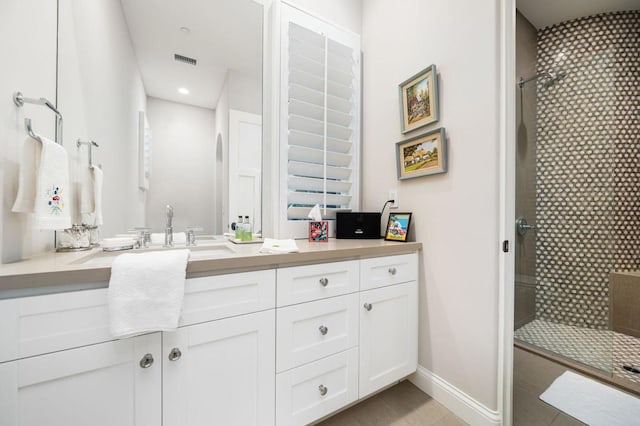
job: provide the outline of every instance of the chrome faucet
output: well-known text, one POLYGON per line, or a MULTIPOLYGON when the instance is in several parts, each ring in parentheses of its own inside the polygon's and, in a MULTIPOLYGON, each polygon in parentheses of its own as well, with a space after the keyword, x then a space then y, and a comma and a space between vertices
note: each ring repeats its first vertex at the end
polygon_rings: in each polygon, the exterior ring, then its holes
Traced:
POLYGON ((173 233, 172 224, 173 214, 173 209, 171 205, 166 205, 166 217, 165 236, 165 240, 164 247, 173 247, 173 233))

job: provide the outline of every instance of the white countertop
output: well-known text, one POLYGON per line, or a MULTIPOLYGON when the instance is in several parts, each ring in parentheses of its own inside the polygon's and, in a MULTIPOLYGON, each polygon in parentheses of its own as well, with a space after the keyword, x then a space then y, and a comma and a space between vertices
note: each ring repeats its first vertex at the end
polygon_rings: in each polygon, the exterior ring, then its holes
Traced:
MULTIPOLYGON (((406 253, 421 250, 423 244, 414 242, 403 243, 380 240, 357 240, 331 239, 326 243, 311 243, 305 240, 295 240, 301 252, 282 254, 270 254, 258 253, 262 244, 234 244, 230 242, 203 243, 194 249, 187 268, 187 276, 213 275, 223 273, 344 260, 406 253)), ((38 288, 46 292, 46 287, 57 287, 93 283, 92 287, 106 287, 110 276, 110 261, 107 257, 114 257, 119 254, 140 252, 140 250, 131 250, 108 254, 103 252, 101 248, 96 248, 89 251, 70 253, 62 253, 48 252, 20 262, 0 265, 0 292, 10 292, 10 297, 15 297, 22 290, 38 288)), ((175 249, 185 248, 176 245, 175 249)))

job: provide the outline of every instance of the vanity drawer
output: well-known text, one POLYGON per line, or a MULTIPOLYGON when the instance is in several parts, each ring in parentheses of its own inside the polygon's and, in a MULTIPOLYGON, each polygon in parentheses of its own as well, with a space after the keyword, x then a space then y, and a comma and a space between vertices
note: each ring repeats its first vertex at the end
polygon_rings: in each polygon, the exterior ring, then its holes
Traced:
POLYGON ((183 326, 198 323, 249 313, 275 308, 275 270, 256 271, 213 276, 190 278, 186 280, 183 309, 179 326, 183 326))
POLYGON ((346 261, 296 267, 282 268, 277 270, 277 306, 283 306, 351 293, 358 291, 359 283, 359 272, 358 261, 346 261))
POLYGON ((358 293, 346 295, 282 308, 277 310, 277 341, 276 370, 280 372, 356 346, 358 345, 359 298, 358 293))
POLYGON ((361 280, 360 289, 365 290, 417 280, 418 274, 417 253, 363 259, 360 264, 360 268, 361 280))
POLYGON ((107 289, 81 291, 3 300, 0 301, 0 362, 28 357, 113 340, 109 332, 109 318, 107 306, 107 289))
POLYGON ((291 370, 277 375, 276 380, 276 424, 280 426, 287 425, 306 425, 327 415, 357 400, 358 396, 358 347, 291 370))

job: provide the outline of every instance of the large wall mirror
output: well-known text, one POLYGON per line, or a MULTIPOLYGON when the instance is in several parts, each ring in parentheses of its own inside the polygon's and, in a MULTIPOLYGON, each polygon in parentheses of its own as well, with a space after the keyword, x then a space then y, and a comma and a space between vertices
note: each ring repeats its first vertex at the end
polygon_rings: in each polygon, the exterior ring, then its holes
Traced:
MULTIPOLYGON (((252 0, 187 0, 170 2, 159 0, 60 0, 58 35, 58 106, 65 118, 64 136, 65 146, 71 157, 72 179, 79 188, 89 168, 87 146, 76 146, 77 139, 94 140, 100 146, 93 149, 93 165, 101 165, 104 175, 102 236, 116 235, 137 226, 147 226, 160 233, 165 225, 165 206, 170 203, 175 211, 173 226, 177 232, 188 226, 201 226, 205 234, 223 234, 238 215, 250 215, 256 231, 261 229, 262 143, 262 94, 263 4, 252 0), (145 161, 141 161, 144 133, 152 141, 146 182, 143 178, 145 161)), ((90 223, 93 219, 77 210, 74 222, 90 223)))

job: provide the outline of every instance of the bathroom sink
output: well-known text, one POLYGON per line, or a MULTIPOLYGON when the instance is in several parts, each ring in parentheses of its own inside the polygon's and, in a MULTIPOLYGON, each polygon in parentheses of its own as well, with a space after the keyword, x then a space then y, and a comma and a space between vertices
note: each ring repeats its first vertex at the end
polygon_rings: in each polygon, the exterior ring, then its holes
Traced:
POLYGON ((180 246, 168 249, 166 248, 152 248, 140 250, 130 250, 111 252, 100 252, 89 255, 71 263, 73 264, 95 266, 110 266, 115 258, 121 254, 130 253, 145 253, 157 251, 187 249, 191 251, 189 259, 191 261, 196 260, 224 258, 233 256, 235 253, 233 249, 228 246, 226 242, 220 242, 216 241, 216 243, 191 247, 180 246))

